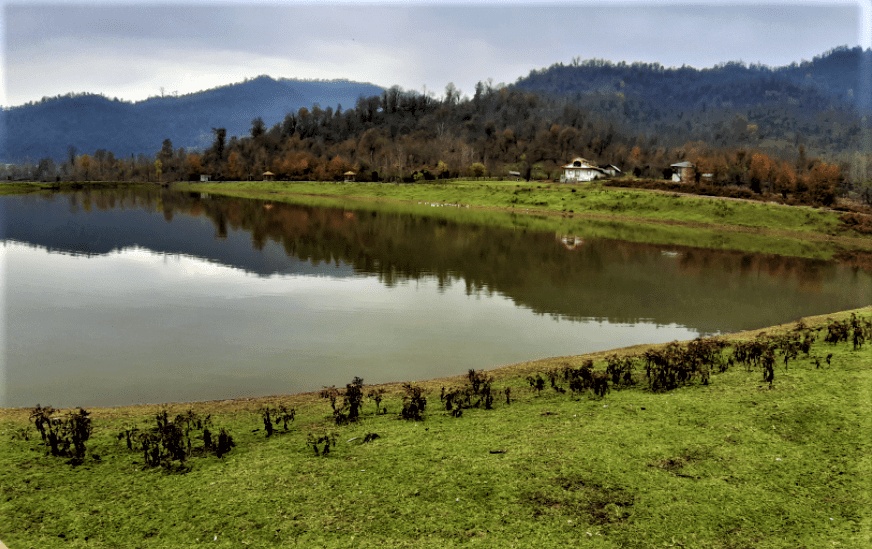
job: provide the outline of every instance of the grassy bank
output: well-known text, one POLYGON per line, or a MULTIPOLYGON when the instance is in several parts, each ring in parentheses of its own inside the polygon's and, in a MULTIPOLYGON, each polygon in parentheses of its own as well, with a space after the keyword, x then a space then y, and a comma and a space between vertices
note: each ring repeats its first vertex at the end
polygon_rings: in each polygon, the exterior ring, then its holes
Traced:
MULTIPOLYGON (((652 191, 609 188, 597 183, 581 185, 488 181, 452 181, 438 184, 402 185, 375 183, 273 182, 171 183, 172 189, 236 197, 256 198, 278 202, 425 215, 466 223, 491 225, 523 230, 543 231, 585 238, 606 238, 671 246, 697 247, 829 260, 837 254, 855 251, 865 254, 872 252, 872 239, 845 227, 836 212, 755 202, 730 200, 652 191)), ((103 182, 9 183, 0 185, 0 195, 89 189, 94 191, 121 186, 156 185, 103 182)))
POLYGON ((444 184, 397 185, 372 183, 338 183, 238 182, 176 185, 177 188, 230 196, 250 197, 316 205, 350 205, 350 200, 368 200, 367 208, 388 207, 397 210, 474 220, 467 209, 489 211, 487 223, 559 232, 585 237, 608 237, 634 241, 821 258, 829 258, 839 249, 872 249, 872 239, 841 229, 838 214, 825 210, 671 194, 653 191, 613 189, 596 184, 575 186, 552 184, 517 184, 513 182, 481 182, 458 181, 444 184))
POLYGON ((0 182, 0 196, 7 194, 19 194, 90 189, 94 190, 124 187, 134 187, 142 186, 155 187, 156 183, 109 182, 72 181, 54 182, 24 182, 0 182))
MULTIPOLYGON (((399 419, 404 391, 400 384, 382 386, 387 414, 376 414, 376 403, 365 397, 359 421, 337 426, 328 400, 309 394, 229 401, 91 410, 94 429, 81 465, 47 454, 24 409, 0 409, 0 538, 11 547, 190 547, 202 544, 218 547, 458 547, 663 547, 734 548, 867 547, 872 541, 870 478, 872 471, 872 356, 868 344, 856 351, 851 342, 826 343, 827 326, 850 318, 847 312, 804 321, 822 327, 810 348, 783 365, 779 353, 771 386, 757 367, 722 361, 735 355, 738 342, 755 340, 760 332, 733 335, 719 354, 724 371, 673 386, 649 387, 644 368, 636 367, 634 386, 611 385, 611 391, 598 397, 592 390, 571 391, 562 380, 539 391, 526 378, 593 361, 601 372, 610 353, 553 359, 492 370, 493 409, 469 407, 457 418, 440 401, 441 388, 459 389, 470 385, 464 376, 421 383, 427 402, 421 421, 399 419), (173 415, 191 410, 232 434, 236 446, 221 459, 210 453, 187 459, 186 473, 146 465, 141 451, 127 449, 122 433, 134 427, 145 433, 161 408, 173 415), (296 409, 296 419, 267 438, 260 409, 282 405, 296 409), (327 456, 316 456, 309 437, 336 439, 327 456), (364 442, 370 432, 380 437, 364 442)), ((617 351, 625 356, 664 351, 663 347, 640 347, 617 351)), ((765 329, 768 335, 796 332, 796 325, 765 329)), ((872 308, 856 311, 864 321, 872 320, 872 308)), ((194 455, 205 443, 194 435, 194 455)))

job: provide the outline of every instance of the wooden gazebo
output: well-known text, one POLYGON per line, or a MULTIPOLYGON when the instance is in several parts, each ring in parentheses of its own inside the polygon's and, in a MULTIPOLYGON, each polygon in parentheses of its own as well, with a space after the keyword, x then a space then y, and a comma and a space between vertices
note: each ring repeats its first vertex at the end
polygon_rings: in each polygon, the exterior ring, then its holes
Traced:
POLYGON ((275 175, 275 174, 269 171, 267 171, 262 174, 263 176, 263 181, 274 181, 275 175))
POLYGON ((356 173, 352 171, 348 171, 343 174, 344 178, 344 182, 354 182, 355 180, 356 173))

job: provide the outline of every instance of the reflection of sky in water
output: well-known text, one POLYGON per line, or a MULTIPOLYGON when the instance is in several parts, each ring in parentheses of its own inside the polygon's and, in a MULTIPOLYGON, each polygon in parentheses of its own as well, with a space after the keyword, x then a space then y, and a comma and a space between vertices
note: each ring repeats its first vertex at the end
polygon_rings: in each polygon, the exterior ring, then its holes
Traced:
POLYGON ((183 255, 156 254, 139 247, 92 257, 58 254, 10 242, 0 248, 5 288, 6 336, 5 376, 0 394, 0 406, 34 406, 37 402, 57 406, 120 405, 130 403, 198 400, 287 393, 345 384, 357 375, 370 383, 433 378, 537 358, 583 353, 645 342, 692 339, 697 333, 678 326, 615 324, 596 320, 573 321, 533 313, 497 292, 468 292, 462 280, 440 289, 434 276, 386 287, 373 276, 348 276, 347 265, 320 267, 321 274, 336 268, 340 276, 286 275, 257 276, 238 269, 183 255))
POLYGON ((284 205, 263 209, 258 201, 204 200, 181 193, 127 191, 0 197, 3 238, 15 242, 0 248, 4 265, 6 360, 0 382, 0 404, 31 406, 38 402, 58 406, 184 401, 286 393, 344 384, 359 375, 369 383, 433 378, 549 356, 569 355, 639 343, 691 339, 697 335, 765 326, 869 304, 872 281, 867 273, 826 262, 684 247, 679 249, 592 238, 570 251, 552 234, 456 224, 423 217, 284 205), (97 208, 71 207, 91 195, 97 208), (126 205, 111 201, 125 195, 126 205))

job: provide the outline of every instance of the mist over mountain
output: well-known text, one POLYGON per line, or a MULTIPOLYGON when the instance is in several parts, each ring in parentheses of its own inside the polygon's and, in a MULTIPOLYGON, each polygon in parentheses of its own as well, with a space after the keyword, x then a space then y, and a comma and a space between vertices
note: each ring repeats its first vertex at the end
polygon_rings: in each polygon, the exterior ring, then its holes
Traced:
POLYGON ((169 138, 175 147, 198 148, 208 146, 213 139, 212 128, 226 128, 228 137, 248 134, 253 118, 261 117, 268 127, 280 122, 288 112, 296 112, 302 107, 310 108, 317 103, 322 109, 352 108, 360 96, 379 95, 384 89, 373 84, 344 81, 304 81, 261 76, 247 81, 180 96, 154 97, 135 103, 112 99, 96 94, 69 94, 5 109, 0 114, 0 127, 3 135, 0 139, 0 161, 10 163, 32 161, 47 157, 60 161, 66 158, 69 147, 75 147, 78 152, 91 154, 98 149, 112 151, 118 159, 141 154, 152 155, 160 150, 162 141, 169 138))

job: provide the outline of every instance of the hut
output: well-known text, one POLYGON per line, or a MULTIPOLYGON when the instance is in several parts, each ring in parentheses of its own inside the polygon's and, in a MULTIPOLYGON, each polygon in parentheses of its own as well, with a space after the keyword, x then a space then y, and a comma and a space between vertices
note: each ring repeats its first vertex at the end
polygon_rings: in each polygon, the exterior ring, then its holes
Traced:
POLYGON ((200 177, 200 182, 210 182, 212 177, 212 175, 210 174, 201 174, 200 177))
POLYGON ((695 167, 692 163, 688 161, 672 164, 670 166, 673 170, 672 180, 676 182, 687 183, 693 182, 694 180, 695 167))
POLYGON ((348 171, 343 174, 344 178, 344 182, 353 182, 355 181, 356 173, 352 171, 348 171))
POLYGON ((563 174, 560 180, 562 183, 566 183, 586 181, 590 181, 601 178, 606 176, 606 172, 583 158, 577 157, 569 164, 563 166, 563 174))
POLYGON ((275 179, 275 174, 269 171, 267 171, 262 174, 263 178, 263 181, 274 181, 275 179))
POLYGON ((604 171, 607 176, 612 177, 618 177, 622 175, 622 171, 617 167, 613 165, 609 164, 610 165, 600 165, 599 168, 604 171))

